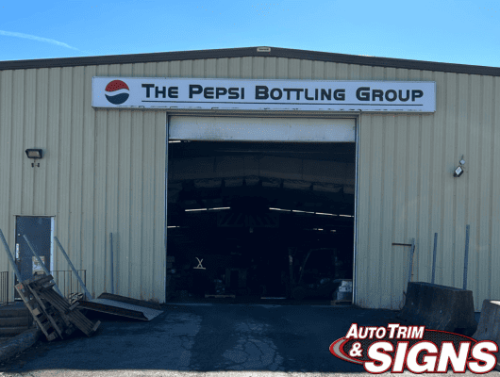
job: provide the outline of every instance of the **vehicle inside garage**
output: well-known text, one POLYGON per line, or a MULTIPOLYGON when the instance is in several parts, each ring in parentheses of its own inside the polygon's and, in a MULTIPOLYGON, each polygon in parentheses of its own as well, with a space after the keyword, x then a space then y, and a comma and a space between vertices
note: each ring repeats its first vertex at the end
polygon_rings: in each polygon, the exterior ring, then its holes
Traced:
POLYGON ((168 148, 167 274, 167 299, 193 297, 230 297, 302 299, 320 298, 331 299, 343 280, 352 280, 353 260, 354 198, 355 176, 355 143, 305 143, 188 141, 170 140, 168 148))

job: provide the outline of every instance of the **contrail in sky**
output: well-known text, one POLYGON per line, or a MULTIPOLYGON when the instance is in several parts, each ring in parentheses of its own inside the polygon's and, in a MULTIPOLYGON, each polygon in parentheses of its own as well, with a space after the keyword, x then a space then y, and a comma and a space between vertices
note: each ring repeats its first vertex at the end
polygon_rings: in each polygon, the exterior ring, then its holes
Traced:
POLYGON ((78 49, 71 46, 65 43, 55 40, 36 36, 22 33, 12 32, 0 30, 0 36, 7 36, 21 38, 33 40, 52 44, 71 49, 79 51, 78 50, 78 49))

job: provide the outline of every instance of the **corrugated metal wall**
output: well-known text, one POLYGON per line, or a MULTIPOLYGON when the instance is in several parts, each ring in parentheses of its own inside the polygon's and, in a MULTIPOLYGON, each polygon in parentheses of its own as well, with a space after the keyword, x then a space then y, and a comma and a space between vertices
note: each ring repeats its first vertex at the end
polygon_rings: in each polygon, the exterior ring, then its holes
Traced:
POLYGON ((413 281, 431 282, 434 233, 438 233, 436 272, 436 283, 462 289, 463 280, 466 224, 471 225, 469 257, 468 288, 473 291, 476 311, 481 309, 483 299, 500 299, 500 278, 497 272, 500 268, 500 177, 496 165, 500 160, 500 78, 448 73, 373 69, 369 77, 374 79, 421 80, 434 80, 437 84, 437 109, 434 115, 364 115, 360 117, 358 232, 357 302, 360 306, 399 309, 404 302, 403 292, 408 277, 410 248, 390 245, 394 242, 409 243, 412 237, 416 239, 416 249, 413 281), (464 175, 454 179, 453 172, 463 155, 466 162, 464 175))
MULTIPOLYGON (((91 107, 91 77, 97 75, 131 75, 132 67, 107 66, 97 67, 85 67, 21 70, 0 72, 0 225, 13 251, 15 240, 15 215, 55 216, 55 232, 77 269, 87 269, 87 286, 94 295, 111 290, 109 233, 114 233, 115 293, 136 298, 165 300, 164 205, 166 117, 163 112, 101 110, 97 112, 91 107), (45 154, 38 167, 33 168, 24 151, 34 147, 43 149, 45 154)), ((56 247, 54 253, 54 270, 70 270, 67 264, 56 247)), ((8 261, 3 250, 0 254, 0 270, 7 270, 8 261)), ((153 74, 145 67, 137 64, 133 71, 141 75, 153 74)))
MULTIPOLYGON (((493 272, 500 268, 500 255, 497 251, 500 239, 500 177, 493 162, 500 161, 500 111, 496 105, 500 99, 500 79, 483 76, 352 65, 283 58, 250 57, 179 61, 156 63, 1 72, 0 125, 0 197, 0 224, 13 244, 13 214, 57 214, 56 232, 71 251, 80 257, 76 267, 94 268, 92 288, 98 293, 109 283, 105 265, 108 232, 116 232, 120 250, 119 265, 120 286, 119 293, 138 297, 142 294, 163 298, 164 263, 163 240, 163 197, 165 113, 159 112, 93 110, 90 105, 91 76, 136 76, 281 79, 396 80, 432 80, 437 82, 437 112, 432 115, 361 115, 359 121, 360 152, 358 170, 359 183, 357 265, 357 304, 366 307, 399 308, 402 302, 408 267, 408 249, 391 246, 392 242, 407 242, 415 236, 417 243, 414 280, 429 281, 433 233, 439 233, 436 283, 460 287, 462 283, 465 224, 471 224, 469 286, 474 292, 476 310, 484 298, 500 298, 500 278, 493 272), (47 148, 47 159, 42 160, 42 168, 32 169, 23 149, 33 146, 47 148), (465 174, 456 180, 451 175, 462 154, 467 162, 465 174)), ((58 258, 58 267, 65 267, 58 258)))

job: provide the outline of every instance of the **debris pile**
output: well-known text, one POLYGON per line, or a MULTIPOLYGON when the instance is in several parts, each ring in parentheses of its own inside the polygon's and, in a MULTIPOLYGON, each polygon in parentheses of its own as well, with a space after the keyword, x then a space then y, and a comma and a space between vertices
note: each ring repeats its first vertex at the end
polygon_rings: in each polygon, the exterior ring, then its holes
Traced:
POLYGON ((53 288, 55 284, 51 275, 40 275, 36 275, 16 285, 16 289, 40 329, 45 335, 49 342, 59 337, 63 339, 78 329, 88 336, 95 332, 100 325, 100 321, 94 322, 90 321, 79 309, 79 301, 69 301, 57 293, 53 288))

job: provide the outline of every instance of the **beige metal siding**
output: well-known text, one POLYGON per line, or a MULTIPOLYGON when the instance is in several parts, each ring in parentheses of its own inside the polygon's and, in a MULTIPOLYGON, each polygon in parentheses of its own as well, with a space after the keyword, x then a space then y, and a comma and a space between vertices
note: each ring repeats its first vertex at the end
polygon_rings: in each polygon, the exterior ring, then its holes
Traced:
MULTIPOLYGON (((408 242, 415 237, 417 242, 413 280, 430 281, 433 233, 439 233, 436 283, 462 287, 465 224, 471 224, 469 271, 469 286, 474 292, 476 310, 485 298, 500 299, 500 279, 495 272, 500 268, 500 175, 496 171, 495 161, 500 161, 500 78, 460 74, 365 66, 272 57, 247 57, 136 64, 0 72, 0 199, 0 225, 13 245, 13 214, 33 214, 56 215, 56 232, 68 247, 77 267, 93 270, 91 288, 97 293, 109 288, 108 233, 116 233, 118 293, 163 299, 164 264, 163 227, 164 190, 165 112, 93 110, 90 105, 91 76, 134 76, 234 78, 373 80, 433 80, 437 82, 437 110, 434 114, 378 115, 362 114, 359 119, 358 203, 357 286, 357 305, 396 309, 402 304, 409 263, 407 248, 391 246, 392 242, 408 242), (47 157, 42 160, 40 168, 32 169, 23 150, 32 146, 47 148, 47 157), (467 162, 465 174, 456 180, 451 175, 462 154, 467 162)), ((56 253, 58 269, 66 267, 56 253)), ((5 265, 5 257, 0 253, 0 262, 5 265)))
MULTIPOLYGON (((164 112, 103 110, 96 112, 91 106, 91 77, 97 75, 130 75, 131 66, 102 66, 9 71, 0 72, 0 227, 4 232, 13 252, 15 239, 15 215, 55 216, 55 231, 77 269, 87 269, 87 285, 92 294, 98 295, 104 291, 111 291, 109 233, 113 233, 114 241, 115 279, 116 293, 142 299, 164 301, 165 250, 164 243, 164 207, 166 116, 164 112), (42 148, 45 154, 38 168, 33 168, 24 151, 33 147, 42 148)), ((56 247, 54 254, 54 270, 70 269, 56 247)), ((0 254, 0 270, 11 269, 3 250, 0 254)), ((140 76, 152 74, 139 65, 135 69, 140 76)))
POLYGON ((500 266, 500 260, 498 255, 500 226, 500 176, 493 166, 500 156, 500 112, 497 105, 500 99, 500 79, 459 74, 406 71, 395 75, 385 75, 384 79, 408 79, 435 80, 437 84, 437 112, 433 115, 361 115, 360 120, 359 192, 358 215, 357 302, 360 306, 399 309, 404 302, 403 294, 408 276, 409 248, 390 245, 394 242, 408 243, 415 237, 417 245, 414 263, 414 281, 431 281, 433 237, 438 232, 436 283, 462 288, 465 245, 465 229, 467 224, 471 224, 468 287, 473 290, 476 310, 480 310, 483 298, 500 299, 500 280, 496 273, 500 266), (466 163, 464 176, 453 179, 453 172, 463 154, 466 163))

